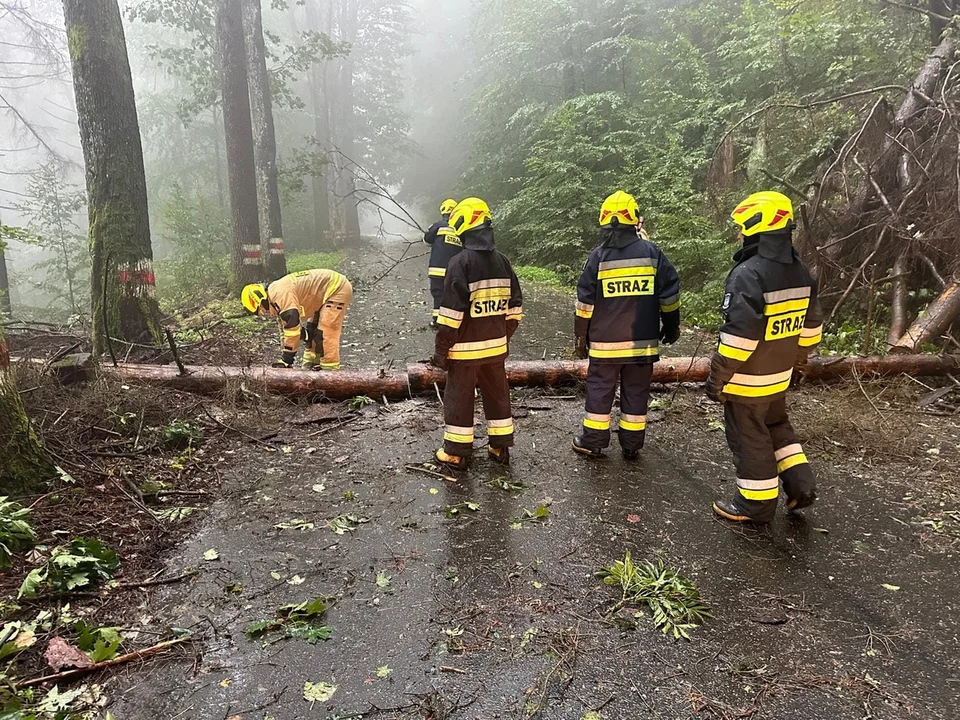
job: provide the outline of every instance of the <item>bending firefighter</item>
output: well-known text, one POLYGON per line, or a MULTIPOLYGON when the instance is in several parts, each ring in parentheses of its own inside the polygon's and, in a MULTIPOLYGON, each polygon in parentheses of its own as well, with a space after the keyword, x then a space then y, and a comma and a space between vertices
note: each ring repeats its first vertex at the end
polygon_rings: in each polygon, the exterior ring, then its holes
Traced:
POLYGON ((514 443, 514 430, 505 365, 509 343, 522 318, 522 294, 518 279, 508 259, 495 249, 491 215, 487 204, 478 198, 470 198, 457 205, 450 217, 450 224, 462 241, 463 251, 454 257, 447 268, 438 320, 440 327, 435 340, 435 355, 431 363, 448 371, 443 401, 445 421, 444 446, 436 454, 438 461, 456 468, 465 468, 473 450, 475 388, 479 388, 487 424, 490 456, 497 462, 509 465, 509 449, 514 443))
POLYGON ((597 458, 610 443, 611 413, 618 385, 620 389, 619 443, 625 460, 636 460, 644 443, 653 366, 659 357, 659 340, 671 345, 680 337, 679 277, 664 253, 642 233, 638 204, 630 194, 619 191, 606 199, 600 211, 601 242, 588 259, 578 283, 575 326, 577 356, 590 359, 587 381, 586 413, 582 434, 573 441, 573 450, 597 458))
POLYGON ((266 285, 254 284, 246 286, 242 292, 241 300, 248 311, 279 317, 282 333, 282 357, 273 367, 292 368, 301 340, 305 342, 303 357, 303 368, 310 369, 340 370, 340 343, 344 318, 353 296, 352 286, 345 276, 333 270, 317 269, 293 273, 266 285))
POLYGON ((444 280, 450 261, 460 252, 462 245, 460 238, 448 223, 451 213, 457 205, 456 200, 448 199, 441 204, 440 209, 442 220, 431 226, 424 235, 424 242, 431 246, 428 271, 430 290, 433 302, 432 320, 431 325, 436 328, 444 285, 444 280))
POLYGON ((713 357, 707 387, 707 396, 724 404, 727 440, 737 469, 737 492, 731 500, 715 502, 714 512, 731 521, 768 522, 774 518, 781 481, 787 497, 788 509, 795 510, 811 505, 816 499, 814 475, 788 418, 785 397, 796 368, 801 370, 822 337, 822 322, 817 283, 792 246, 794 215, 790 199, 778 192, 761 192, 750 196, 739 205, 731 216, 739 227, 742 247, 734 256, 735 266, 726 280, 722 324, 718 348, 713 357))

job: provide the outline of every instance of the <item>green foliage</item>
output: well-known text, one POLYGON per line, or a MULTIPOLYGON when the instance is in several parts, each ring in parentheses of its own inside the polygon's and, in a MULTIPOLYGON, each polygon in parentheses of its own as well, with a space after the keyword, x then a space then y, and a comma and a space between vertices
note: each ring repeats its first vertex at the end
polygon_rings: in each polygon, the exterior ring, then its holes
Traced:
POLYGON ((348 403, 348 407, 352 410, 356 411, 368 406, 375 404, 375 401, 365 395, 361 395, 353 398, 348 403))
POLYGON ((302 640, 311 644, 316 644, 320 641, 330 639, 333 631, 331 627, 317 624, 322 618, 329 606, 326 598, 315 598, 299 604, 290 604, 279 607, 273 620, 261 620, 249 623, 245 627, 243 632, 252 640, 260 639, 274 632, 281 631, 284 638, 302 640))
POLYGON ((87 231, 81 224, 86 222, 86 191, 66 182, 66 169, 61 161, 51 159, 42 164, 31 174, 26 193, 30 198, 17 206, 26 219, 28 234, 18 237, 22 242, 42 248, 48 254, 47 258, 35 264, 34 269, 42 272, 44 278, 37 286, 52 299, 57 306, 67 306, 72 314, 85 312, 89 304, 89 277, 91 261, 87 231))
POLYGON ((289 273, 297 272, 314 269, 336 269, 343 261, 344 257, 342 253, 336 252, 319 252, 303 253, 298 252, 287 254, 287 268, 289 273))
POLYGON ((174 185, 169 199, 162 208, 165 238, 174 250, 166 259, 155 263, 158 297, 163 308, 169 312, 176 312, 226 296, 232 234, 227 217, 219 207, 201 196, 188 198, 179 185, 174 185))
POLYGON ((613 610, 616 611, 628 604, 645 605, 651 612, 655 626, 661 629, 664 634, 672 633, 675 639, 684 638, 689 639, 689 631, 712 616, 700 595, 698 588, 690 581, 665 565, 661 558, 654 562, 646 560, 638 565, 634 564, 628 550, 624 559, 600 570, 597 574, 605 584, 621 588, 622 597, 613 610))
POLYGON ((33 547, 37 540, 35 532, 29 522, 30 508, 24 508, 18 503, 11 501, 5 496, 0 496, 0 568, 6 567, 10 565, 11 556, 16 552, 33 547))
POLYGON ((172 421, 161 430, 166 444, 171 447, 178 448, 191 447, 198 443, 202 437, 204 429, 200 426, 185 420, 177 419, 172 421))
POLYGON ((41 590, 53 593, 65 593, 78 589, 92 586, 100 582, 110 580, 119 566, 119 556, 97 539, 80 538, 73 539, 68 545, 55 547, 44 566, 32 570, 23 581, 18 597, 34 598, 38 596, 41 590))
POLYGON ((100 662, 112 659, 116 656, 122 641, 119 627, 90 627, 82 620, 78 620, 74 625, 74 629, 77 634, 77 645, 81 650, 85 651, 93 662, 100 662))
POLYGON ((597 218, 602 199, 621 188, 637 196, 648 230, 680 271, 687 317, 706 328, 718 322, 718 285, 731 264, 727 210, 748 191, 768 187, 794 193, 808 187, 822 163, 854 129, 864 103, 874 103, 876 96, 820 104, 802 111, 794 107, 873 87, 908 84, 929 48, 921 16, 886 6, 870 13, 844 0, 819 0, 799 5, 773 0, 709 0, 680 7, 632 0, 585 5, 562 0, 483 0, 471 29, 480 57, 471 74, 474 90, 463 111, 465 123, 473 130, 470 156, 458 192, 481 195, 493 206, 499 245, 519 262, 550 268, 564 277, 577 273, 599 237, 597 218), (764 107, 732 135, 727 156, 716 151, 731 124, 764 107), (712 187, 725 188, 719 197, 707 191, 712 187), (730 163, 712 162, 723 155, 730 163))
POLYGON ((527 282, 541 284, 559 290, 568 292, 572 292, 577 280, 569 271, 562 275, 558 272, 545 268, 532 265, 521 265, 513 267, 521 282, 525 283, 527 282))

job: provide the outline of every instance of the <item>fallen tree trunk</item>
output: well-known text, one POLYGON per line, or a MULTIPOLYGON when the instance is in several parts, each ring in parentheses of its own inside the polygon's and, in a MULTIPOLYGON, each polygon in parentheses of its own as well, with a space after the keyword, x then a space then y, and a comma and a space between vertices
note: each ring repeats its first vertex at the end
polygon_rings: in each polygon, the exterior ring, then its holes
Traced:
MULTIPOLYGON (((187 375, 180 375, 176 367, 122 364, 117 367, 103 366, 99 371, 103 376, 127 383, 155 385, 204 394, 219 392, 231 383, 244 383, 251 389, 287 396, 341 400, 363 395, 373 398, 399 399, 434 392, 445 385, 445 372, 431 366, 420 364, 410 365, 405 372, 386 374, 369 371, 344 371, 333 373, 263 367, 186 366, 187 375)), ((856 375, 860 377, 893 377, 904 373, 915 376, 930 376, 960 373, 960 355, 897 355, 884 357, 817 357, 812 359, 806 376, 808 381, 826 382, 856 375)), ((508 381, 512 387, 559 387, 575 385, 586 378, 586 361, 507 362, 508 381)), ((664 358, 655 367, 653 380, 657 383, 702 382, 708 377, 710 358, 664 358)))
POLYGON ((960 314, 960 281, 953 281, 943 292, 910 327, 891 349, 891 353, 912 353, 917 351, 923 344, 936 341, 947 329, 960 314))

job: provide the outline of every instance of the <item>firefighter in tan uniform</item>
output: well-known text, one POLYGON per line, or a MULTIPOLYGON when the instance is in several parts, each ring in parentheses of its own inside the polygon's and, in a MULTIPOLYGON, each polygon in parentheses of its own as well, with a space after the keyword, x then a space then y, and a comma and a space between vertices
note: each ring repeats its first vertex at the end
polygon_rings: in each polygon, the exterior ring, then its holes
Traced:
POLYGON ((436 336, 433 364, 448 371, 443 401, 445 421, 444 446, 436 454, 438 461, 455 468, 464 469, 473 451, 474 429, 474 390, 479 388, 487 424, 490 457, 501 464, 509 464, 509 449, 514 443, 514 430, 505 365, 509 343, 522 318, 522 294, 518 279, 508 259, 495 249, 491 214, 485 202, 476 198, 470 198, 458 204, 450 216, 450 225, 462 240, 463 250, 450 261, 447 268, 438 319, 440 327, 436 336))
POLYGON ((796 367, 800 370, 822 338, 822 319, 816 282, 791 243, 794 218, 791 200, 778 192, 761 192, 750 196, 739 205, 731 216, 739 227, 743 246, 734 258, 736 264, 727 278, 718 348, 713 357, 707 387, 708 397, 723 403, 728 444, 734 456, 737 473, 737 491, 731 500, 714 503, 715 513, 730 521, 767 523, 774 518, 781 482, 790 511, 809 506, 816 500, 815 478, 788 418, 785 397, 796 367))
POLYGON ((344 318, 353 296, 352 286, 345 276, 333 270, 317 269, 293 273, 268 284, 250 284, 243 289, 241 299, 245 308, 252 313, 261 313, 279 318, 282 332, 282 359, 272 366, 287 368, 293 367, 301 339, 307 344, 303 354, 303 367, 307 369, 340 370, 340 343, 344 318))

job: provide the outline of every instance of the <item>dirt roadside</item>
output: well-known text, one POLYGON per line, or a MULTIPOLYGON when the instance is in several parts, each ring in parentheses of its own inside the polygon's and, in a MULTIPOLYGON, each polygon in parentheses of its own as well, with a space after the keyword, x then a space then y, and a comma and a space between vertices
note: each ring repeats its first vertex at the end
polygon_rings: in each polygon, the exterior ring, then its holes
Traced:
MULTIPOLYGON (((406 467, 428 461, 442 434, 441 408, 434 398, 335 411, 338 422, 285 426, 266 443, 237 442, 221 449, 222 493, 198 532, 169 562, 170 572, 200 566, 198 579, 146 595, 140 610, 149 625, 193 626, 198 639, 191 651, 108 680, 116 719, 480 718, 606 718, 951 718, 960 695, 957 554, 960 520, 956 472, 960 451, 960 420, 923 414, 915 404, 921 388, 905 383, 806 390, 795 398, 797 422, 820 477, 821 502, 802 517, 781 516, 766 530, 736 529, 712 518, 710 501, 732 491, 733 473, 718 425, 720 410, 694 391, 664 392, 641 463, 628 467, 615 451, 597 463, 573 455, 568 445, 581 417, 582 399, 574 392, 560 396, 515 393, 518 444, 509 478, 522 489, 506 491, 489 483, 505 473, 482 457, 454 483, 406 467), (604 617, 619 596, 593 575, 630 549, 635 559, 660 557, 698 584, 715 616, 686 642, 668 638, 631 610, 604 617), (275 618, 278 607, 317 597, 332 598, 322 621, 333 629, 330 639, 316 644, 271 635, 252 641, 242 631, 251 623, 275 618), (337 686, 329 701, 310 703, 303 695, 306 682, 337 686), (514 529, 513 517, 543 504, 551 517, 514 529), (350 516, 362 523, 339 535, 327 523, 350 516), (203 561, 204 551, 216 548, 219 560, 203 561)), ((369 369, 423 358, 429 351, 427 296, 418 262, 403 263, 390 277, 364 289, 391 261, 363 252, 341 266, 359 288, 345 334, 345 364, 369 369)), ((553 357, 569 348, 570 304, 555 292, 528 288, 527 317, 513 352, 518 359, 553 357)))

